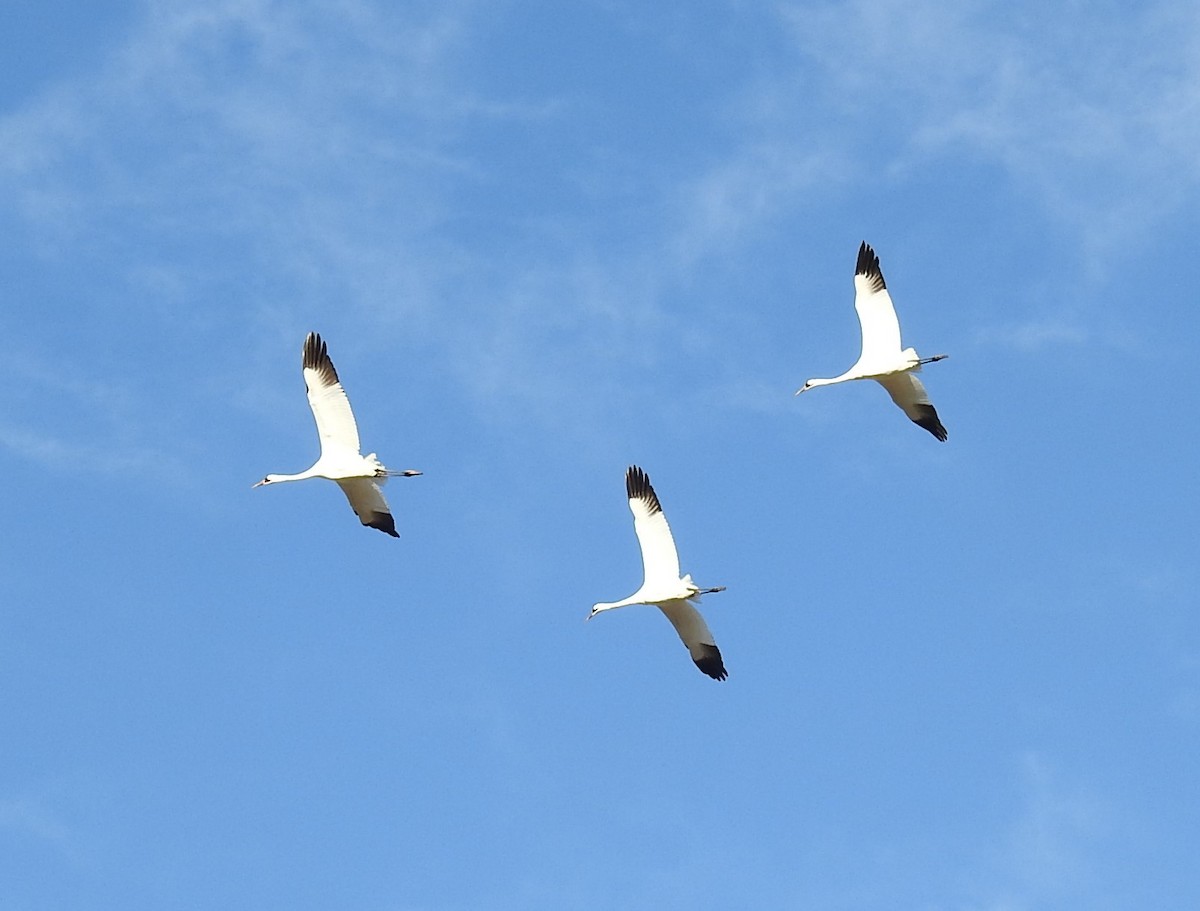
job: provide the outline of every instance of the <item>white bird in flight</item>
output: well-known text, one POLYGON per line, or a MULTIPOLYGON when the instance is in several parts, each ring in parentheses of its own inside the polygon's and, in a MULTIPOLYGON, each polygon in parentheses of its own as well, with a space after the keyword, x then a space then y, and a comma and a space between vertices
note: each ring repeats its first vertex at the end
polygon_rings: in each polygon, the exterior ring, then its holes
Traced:
POLYGON ((814 388, 858 379, 873 379, 880 383, 895 402, 914 423, 930 432, 940 441, 947 440, 947 434, 921 382, 914 374, 920 371, 922 365, 945 359, 945 354, 922 359, 912 347, 901 350, 901 337, 898 319, 880 269, 878 256, 864 240, 859 249, 854 280, 856 292, 855 307, 860 321, 862 344, 859 360, 846 372, 836 377, 808 379, 796 395, 814 388))
POLYGON ((724 587, 702 589, 695 585, 690 575, 680 576, 680 564, 674 540, 659 501, 647 475, 638 466, 630 466, 626 476, 627 493, 642 556, 644 579, 642 586, 631 596, 616 602, 594 604, 587 620, 604 611, 635 604, 644 604, 658 606, 673 625, 698 668, 707 675, 717 680, 725 680, 727 674, 721 655, 703 618, 692 602, 698 602, 701 595, 723 591, 724 587))
POLYGON ((313 466, 301 473, 292 475, 270 474, 253 486, 323 477, 337 482, 363 525, 378 529, 394 537, 400 537, 380 486, 391 476, 413 477, 423 473, 416 470, 392 471, 382 466, 375 453, 361 456, 358 430, 348 399, 328 354, 326 344, 318 334, 309 332, 303 348, 303 372, 309 404, 314 416, 321 443, 321 455, 313 466))

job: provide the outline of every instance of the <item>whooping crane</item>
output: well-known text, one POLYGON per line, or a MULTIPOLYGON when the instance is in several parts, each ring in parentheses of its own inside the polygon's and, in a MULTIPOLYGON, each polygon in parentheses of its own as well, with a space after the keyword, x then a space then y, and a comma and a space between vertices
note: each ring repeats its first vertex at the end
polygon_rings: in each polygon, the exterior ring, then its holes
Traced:
POLYGON ((860 322, 862 345, 859 359, 848 371, 836 377, 808 379, 796 395, 814 388, 858 379, 873 379, 880 383, 895 402, 914 423, 930 432, 940 441, 947 440, 947 434, 921 382, 914 374, 920 371, 922 365, 944 359, 948 355, 939 355, 922 359, 912 347, 901 350, 900 328, 893 303, 885 285, 877 255, 864 240, 859 249, 854 280, 856 292, 855 306, 860 322))
POLYGON ((423 473, 416 470, 392 471, 382 466, 375 453, 361 456, 358 430, 348 399, 328 354, 326 344, 318 334, 309 332, 303 348, 303 372, 309 404, 314 416, 321 442, 321 455, 314 465, 304 472, 292 475, 269 474, 253 487, 275 483, 321 477, 336 481, 363 524, 398 538, 394 521, 380 486, 391 476, 413 477, 423 473))
POLYGON ((679 559, 670 529, 658 499, 647 475, 638 466, 630 466, 626 476, 627 493, 642 556, 644 579, 642 586, 632 595, 620 601, 609 603, 595 603, 587 620, 604 611, 635 604, 645 604, 659 607, 674 627, 698 668, 707 675, 717 680, 725 680, 727 675, 720 653, 703 618, 692 603, 699 601, 701 595, 723 591, 725 586, 703 589, 694 584, 690 575, 680 576, 679 559))

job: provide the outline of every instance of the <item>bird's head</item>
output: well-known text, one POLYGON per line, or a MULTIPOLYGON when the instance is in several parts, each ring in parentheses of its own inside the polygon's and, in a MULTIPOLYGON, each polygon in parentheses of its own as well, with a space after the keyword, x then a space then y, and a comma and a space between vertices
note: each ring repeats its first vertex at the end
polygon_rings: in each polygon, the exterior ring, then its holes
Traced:
POLYGON ((273 483, 277 480, 277 476, 269 474, 258 482, 252 485, 252 489, 255 488, 273 483))
POLYGON ((804 385, 796 391, 795 395, 798 395, 809 390, 814 387, 814 382, 810 379, 805 381, 804 385))
POLYGON ((406 477, 413 477, 422 475, 424 473, 418 470, 408 469, 400 472, 401 476, 406 477))
POLYGON ((593 606, 588 614, 585 618, 585 622, 590 620, 607 608, 606 604, 598 603, 593 605, 593 606))

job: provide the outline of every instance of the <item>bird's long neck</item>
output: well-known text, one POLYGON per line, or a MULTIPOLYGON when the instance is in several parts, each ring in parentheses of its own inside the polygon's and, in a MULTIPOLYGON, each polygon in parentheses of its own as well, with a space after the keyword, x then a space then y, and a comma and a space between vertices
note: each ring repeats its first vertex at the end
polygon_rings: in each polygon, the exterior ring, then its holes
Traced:
POLYGON ((615 602, 600 602, 593 605, 591 616, 599 613, 605 611, 635 604, 643 603, 637 595, 615 602))
POLYGON ((841 375, 830 378, 813 378, 806 381, 805 388, 809 389, 824 386, 832 385, 858 378, 855 374, 853 369, 841 375))
POLYGON ((267 475, 267 480, 274 483, 304 480, 315 476, 316 465, 302 473, 288 475, 286 474, 271 474, 267 475))

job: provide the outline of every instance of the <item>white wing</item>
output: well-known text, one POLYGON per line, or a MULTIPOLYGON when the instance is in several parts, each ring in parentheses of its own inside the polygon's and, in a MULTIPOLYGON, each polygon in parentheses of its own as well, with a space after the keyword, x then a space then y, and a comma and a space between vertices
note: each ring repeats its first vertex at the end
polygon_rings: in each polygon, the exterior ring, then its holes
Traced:
POLYGON ((895 362, 901 350, 901 336, 897 315, 880 270, 878 257, 864 241, 860 246, 854 280, 856 292, 855 307, 860 323, 862 342, 859 364, 866 365, 895 362))
POLYGON ((875 378, 887 391, 893 400, 913 422, 930 432, 940 441, 947 440, 947 431, 941 423, 921 381, 911 373, 901 373, 875 378))
POLYGON ((375 528, 395 537, 400 537, 395 529, 395 524, 388 505, 378 482, 372 478, 358 478, 340 479, 336 481, 345 494, 353 510, 359 517, 363 525, 375 528))
POLYGON ((651 593, 660 589, 678 590, 680 578, 679 557, 670 529, 658 499, 646 474, 638 466, 631 466, 627 472, 627 493, 642 556, 644 575, 642 590, 651 593))
POLYGON ((688 600, 678 599, 661 603, 659 607, 671 622, 698 668, 707 675, 718 680, 726 680, 727 674, 720 654, 712 635, 699 611, 688 600))
POLYGON ((323 456, 329 448, 352 451, 356 455, 360 454, 360 444, 357 426, 347 397, 327 352, 326 344, 317 333, 308 333, 303 351, 303 372, 309 404, 314 416, 321 442, 323 456))

